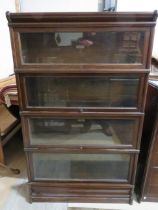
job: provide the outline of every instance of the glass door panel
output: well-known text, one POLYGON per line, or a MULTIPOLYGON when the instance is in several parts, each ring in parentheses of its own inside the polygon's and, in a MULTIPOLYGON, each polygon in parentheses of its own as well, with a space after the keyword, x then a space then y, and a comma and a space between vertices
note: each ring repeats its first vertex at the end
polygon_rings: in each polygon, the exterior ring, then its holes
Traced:
POLYGON ((66 154, 60 153, 56 154, 44 153, 33 153, 32 157, 33 159, 34 179, 37 180, 70 180, 74 181, 81 180, 88 180, 111 181, 115 181, 119 180, 120 181, 127 182, 129 173, 130 155, 124 154, 66 154))
POLYGON ((109 76, 73 76, 69 77, 59 76, 29 76, 25 77, 25 82, 27 102, 27 106, 34 107, 55 107, 59 108, 68 107, 88 107, 92 108, 97 107, 110 108, 136 108, 138 105, 138 95, 140 80, 140 76, 124 76, 126 75, 118 76, 109 76))
POLYGON ((68 146, 72 145, 79 146, 83 145, 90 146, 104 147, 108 146, 115 147, 119 145, 132 145, 134 140, 134 136, 135 130, 137 126, 136 120, 130 119, 83 119, 85 118, 79 119, 63 119, 41 118, 30 118, 29 121, 30 145, 54 145, 61 146, 63 145, 68 146))
POLYGON ((31 32, 27 33, 27 32, 20 33, 21 47, 22 55, 22 59, 23 63, 30 64, 44 63, 47 64, 66 64, 70 63, 77 64, 83 63, 114 64, 140 64, 143 62, 144 46, 144 32, 138 31, 120 31, 92 32, 84 32, 38 32, 33 33, 31 32))

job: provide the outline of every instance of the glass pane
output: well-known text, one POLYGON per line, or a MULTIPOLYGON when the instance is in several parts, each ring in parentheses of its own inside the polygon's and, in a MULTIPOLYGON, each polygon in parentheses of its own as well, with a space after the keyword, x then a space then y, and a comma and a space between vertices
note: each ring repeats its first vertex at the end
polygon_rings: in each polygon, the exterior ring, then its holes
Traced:
POLYGON ((140 79, 139 76, 100 76, 74 77, 69 77, 37 76, 35 77, 31 76, 25 78, 26 88, 26 93, 28 102, 28 106, 45 107, 105 107, 137 107, 137 99, 139 83, 140 79))
POLYGON ((33 153, 33 160, 34 176, 35 180, 77 180, 81 179, 86 180, 91 180, 95 179, 100 180, 114 181, 117 179, 124 181, 128 181, 129 164, 130 160, 130 156, 125 154, 63 154, 37 153, 33 153))
POLYGON ((109 119, 63 119, 41 118, 32 118, 29 120, 30 134, 30 138, 31 144, 38 145, 77 145, 79 146, 84 145, 107 146, 107 145, 111 146, 122 145, 122 144, 131 145, 133 142, 133 137, 135 126, 135 120, 109 119))
POLYGON ((137 63, 142 63, 143 56, 144 36, 144 32, 134 31, 123 31, 119 32, 113 31, 108 31, 106 32, 56 32, 20 33, 22 57, 24 63, 57 63, 61 64, 68 63, 108 63, 113 64, 118 63, 122 64, 137 63))

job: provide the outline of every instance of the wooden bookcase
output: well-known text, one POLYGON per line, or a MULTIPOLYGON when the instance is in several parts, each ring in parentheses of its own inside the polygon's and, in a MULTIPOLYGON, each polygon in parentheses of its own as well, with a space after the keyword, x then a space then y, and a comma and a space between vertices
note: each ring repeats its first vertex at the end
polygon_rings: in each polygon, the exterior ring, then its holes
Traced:
POLYGON ((22 122, 24 144, 27 160, 28 175, 31 201, 60 201, 83 202, 113 202, 132 203, 136 169, 141 137, 148 78, 156 14, 152 13, 115 13, 6 13, 10 30, 15 70, 18 88, 22 122))
POLYGON ((139 202, 144 201, 158 202, 158 165, 157 151, 158 145, 158 114, 157 112, 158 108, 157 103, 158 105, 158 85, 157 81, 153 81, 151 79, 148 85, 147 97, 147 101, 145 109, 145 114, 143 130, 141 146, 141 152, 139 158, 138 164, 139 166, 137 172, 136 187, 135 191, 139 202))

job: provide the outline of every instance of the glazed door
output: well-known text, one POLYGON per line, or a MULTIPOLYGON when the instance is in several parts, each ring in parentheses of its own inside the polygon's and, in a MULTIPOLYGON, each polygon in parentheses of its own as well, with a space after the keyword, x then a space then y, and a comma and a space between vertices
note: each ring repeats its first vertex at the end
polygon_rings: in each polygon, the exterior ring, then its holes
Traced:
POLYGON ((71 148, 73 147, 78 148, 83 147, 94 148, 137 148, 138 134, 139 129, 142 119, 141 117, 106 117, 106 116, 101 118, 95 117, 82 117, 74 118, 63 117, 41 116, 32 116, 30 117, 26 116, 24 117, 22 116, 23 127, 25 131, 24 138, 26 148, 27 147, 38 147, 42 148, 43 146, 47 148, 53 147, 62 148, 71 148))
POLYGON ((127 183, 130 178, 130 167, 133 162, 133 155, 125 154, 102 154, 92 153, 88 154, 80 153, 49 153, 43 152, 45 153, 35 153, 29 154, 32 162, 32 167, 33 169, 32 174, 33 180, 38 181, 80 181, 115 182, 123 182, 127 183))
POLYGON ((138 30, 130 32, 128 31, 109 31, 103 32, 101 31, 97 32, 93 31, 87 32, 79 31, 81 32, 43 32, 33 33, 21 32, 20 35, 21 46, 22 56, 22 62, 26 64, 34 64, 38 63, 53 64, 65 64, 71 63, 76 64, 87 63, 108 64, 142 64, 143 62, 144 45, 145 37, 145 33, 138 30))
POLYGON ((73 65, 84 68, 83 65, 89 66, 93 64, 100 66, 116 68, 145 68, 145 62, 147 54, 148 44, 147 40, 150 33, 149 29, 145 28, 138 28, 132 26, 126 27, 122 29, 121 27, 116 27, 112 29, 108 28, 102 29, 97 29, 91 30, 85 25, 83 29, 77 28, 71 29, 67 28, 66 31, 55 29, 55 32, 51 28, 49 32, 44 32, 44 29, 38 30, 38 31, 30 29, 19 29, 15 34, 18 40, 17 47, 17 55, 22 55, 19 59, 20 63, 18 65, 28 67, 26 68, 39 66, 37 68, 48 67, 54 65, 58 68, 58 66, 66 65, 69 66, 73 65))
POLYGON ((20 88, 24 90, 23 107, 30 109, 74 109, 78 110, 85 109, 95 109, 112 110, 116 109, 121 111, 124 109, 132 111, 140 110, 143 101, 141 99, 144 95, 145 89, 141 86, 143 86, 146 79, 145 74, 119 74, 121 75, 114 74, 88 75, 77 76, 75 75, 68 76, 39 75, 33 75, 33 74, 22 78, 22 82, 20 88))

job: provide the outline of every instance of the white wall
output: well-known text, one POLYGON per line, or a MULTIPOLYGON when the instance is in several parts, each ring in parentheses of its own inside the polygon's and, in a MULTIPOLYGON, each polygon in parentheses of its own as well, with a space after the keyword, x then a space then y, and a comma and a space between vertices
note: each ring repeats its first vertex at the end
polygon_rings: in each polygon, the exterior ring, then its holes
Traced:
POLYGON ((117 9, 119 11, 152 11, 156 9, 158 9, 158 1, 156 0, 118 0, 117 9))
POLYGON ((14 12, 15 10, 15 0, 0 0, 0 79, 6 77, 11 74, 13 73, 13 64, 11 47, 10 40, 10 36, 8 27, 7 22, 6 16, 5 15, 6 11, 10 11, 14 12))
MULTIPOLYGON (((117 9, 117 11, 151 11, 158 10, 158 0, 118 0, 117 9)), ((152 51, 153 56, 157 57, 158 59, 158 21, 157 19, 157 24, 155 30, 155 35, 154 39, 153 52, 152 51)))
POLYGON ((28 0, 21 0, 21 11, 25 12, 29 11, 30 12, 45 12, 43 11, 52 12, 76 12, 80 11, 83 12, 94 11, 98 11, 98 0, 28 0))

